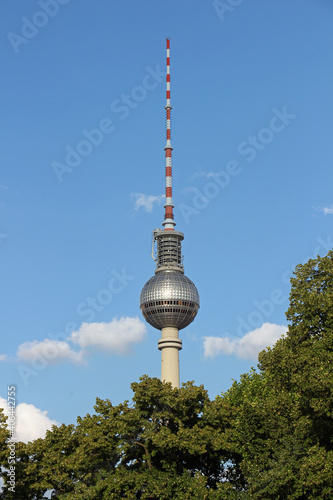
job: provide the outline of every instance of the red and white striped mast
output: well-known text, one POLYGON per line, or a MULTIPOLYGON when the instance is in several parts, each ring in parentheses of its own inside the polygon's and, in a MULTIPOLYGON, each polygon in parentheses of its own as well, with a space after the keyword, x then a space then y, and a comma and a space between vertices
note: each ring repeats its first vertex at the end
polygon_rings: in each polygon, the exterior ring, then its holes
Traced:
POLYGON ((163 224, 164 228, 164 231, 173 231, 176 224, 174 221, 172 197, 172 156, 171 135, 171 110, 172 108, 170 102, 170 39, 166 39, 166 50, 167 54, 166 63, 167 68, 166 79, 166 107, 165 105, 166 113, 166 138, 165 157, 166 194, 165 215, 163 224))

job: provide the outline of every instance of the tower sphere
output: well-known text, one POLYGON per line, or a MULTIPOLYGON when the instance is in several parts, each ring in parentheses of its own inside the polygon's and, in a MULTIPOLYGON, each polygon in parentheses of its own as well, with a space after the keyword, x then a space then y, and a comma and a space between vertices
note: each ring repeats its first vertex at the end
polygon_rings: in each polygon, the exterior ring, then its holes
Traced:
POLYGON ((140 307, 145 320, 153 327, 160 330, 166 327, 173 327, 181 330, 190 324, 196 316, 200 306, 199 294, 193 282, 183 274, 178 271, 166 270, 157 273, 144 285, 140 297, 140 307))

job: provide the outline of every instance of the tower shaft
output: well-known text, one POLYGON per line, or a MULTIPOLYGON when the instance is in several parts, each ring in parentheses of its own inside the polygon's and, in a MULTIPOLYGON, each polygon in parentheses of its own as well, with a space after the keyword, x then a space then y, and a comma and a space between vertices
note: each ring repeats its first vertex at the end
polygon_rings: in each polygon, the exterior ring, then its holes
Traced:
POLYGON ((166 327, 161 330, 161 338, 158 342, 158 349, 161 350, 161 381, 171 382, 172 387, 180 388, 179 359, 179 352, 182 348, 182 342, 178 335, 178 329, 173 327, 166 327))

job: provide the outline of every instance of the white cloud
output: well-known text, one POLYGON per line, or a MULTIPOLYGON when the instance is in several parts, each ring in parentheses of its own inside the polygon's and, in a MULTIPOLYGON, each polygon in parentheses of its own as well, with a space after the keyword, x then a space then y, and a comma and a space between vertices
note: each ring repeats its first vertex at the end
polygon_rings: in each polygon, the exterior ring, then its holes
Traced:
POLYGON ((322 207, 314 207, 314 209, 315 211, 323 213, 325 215, 333 215, 333 204, 332 204, 325 207, 321 206, 322 207))
POLYGON ((146 195, 142 193, 132 193, 132 198, 135 198, 135 204, 134 209, 137 210, 143 207, 143 209, 147 212, 152 213, 154 206, 155 203, 159 205, 165 200, 165 196, 164 194, 156 196, 150 195, 146 195))
POLYGON ((333 215, 333 204, 330 204, 332 205, 323 208, 322 210, 325 215, 326 215, 328 214, 333 215))
POLYGON ((1 354, 0 357, 0 362, 3 361, 7 360, 7 355, 5 354, 1 354))
POLYGON ((259 352, 268 347, 272 347, 280 337, 287 332, 287 326, 273 324, 266 322, 260 327, 248 333, 239 339, 235 339, 228 337, 204 337, 204 356, 207 358, 212 358, 219 354, 234 355, 240 358, 256 360, 259 352))
POLYGON ((112 322, 108 323, 83 323, 78 331, 72 332, 70 339, 74 343, 78 344, 81 348, 92 347, 103 349, 120 354, 127 354, 130 350, 133 344, 140 342, 144 339, 146 332, 146 325, 138 318, 125 317, 120 319, 114 318, 112 322))
POLYGON ((17 355, 19 359, 26 361, 32 361, 41 358, 48 361, 49 364, 56 364, 64 360, 66 360, 77 363, 82 362, 83 352, 74 352, 66 341, 62 341, 47 339, 41 341, 25 342, 18 347, 17 355))
MULTIPOLYGON (((17 405, 15 414, 16 428, 16 437, 18 441, 28 442, 36 439, 40 437, 44 439, 47 430, 51 429, 52 425, 59 425, 56 421, 49 418, 47 411, 43 411, 31 404, 21 403, 17 405)), ((4 409, 4 413, 8 416, 7 400, 0 397, 0 407, 4 409)))
MULTIPOLYGON (((130 353, 133 345, 144 340, 146 332, 146 325, 137 317, 124 317, 119 319, 115 318, 110 323, 83 323, 78 330, 73 332, 65 341, 46 339, 42 341, 28 341, 18 346, 17 356, 18 360, 24 361, 33 364, 38 364, 40 370, 41 363, 45 369, 45 367, 51 364, 55 365, 63 361, 68 361, 74 363, 84 363, 89 348, 94 348, 104 350, 122 355, 130 353)), ((1 355, 0 361, 6 359, 6 355, 1 355)))

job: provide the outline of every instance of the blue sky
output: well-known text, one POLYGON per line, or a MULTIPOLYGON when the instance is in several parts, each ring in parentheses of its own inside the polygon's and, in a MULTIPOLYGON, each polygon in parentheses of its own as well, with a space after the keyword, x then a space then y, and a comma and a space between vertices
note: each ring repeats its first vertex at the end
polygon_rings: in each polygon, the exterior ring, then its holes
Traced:
POLYGON ((163 213, 165 124, 165 37, 171 37, 171 78, 174 211, 178 230, 184 232, 183 254, 186 275, 194 281, 200 293, 201 307, 196 320, 180 334, 184 344, 180 356, 181 382, 191 380, 204 385, 212 397, 229 388, 233 380, 257 364, 257 352, 274 342, 286 329, 285 312, 288 306, 289 279, 295 266, 313 256, 326 254, 333 245, 332 146, 333 72, 331 60, 333 49, 333 3, 328 0, 250 0, 146 2, 98 0, 32 0, 0 3, 2 87, 0 98, 2 129, 0 203, 1 397, 6 399, 7 385, 16 384, 22 419, 30 413, 32 438, 52 421, 70 423, 91 410, 96 397, 109 398, 115 404, 132 397, 130 384, 144 374, 160 376, 159 332, 145 324, 138 306, 141 288, 154 272, 154 263, 150 257, 152 229, 162 226, 163 213))

